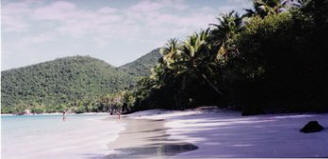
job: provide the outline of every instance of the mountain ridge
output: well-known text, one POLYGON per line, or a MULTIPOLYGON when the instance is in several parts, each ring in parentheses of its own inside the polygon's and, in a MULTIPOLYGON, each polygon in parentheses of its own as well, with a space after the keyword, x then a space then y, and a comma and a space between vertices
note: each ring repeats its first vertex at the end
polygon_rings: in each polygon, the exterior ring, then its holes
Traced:
POLYGON ((118 68, 130 74, 131 75, 143 76, 147 76, 150 75, 150 67, 151 69, 161 56, 160 52, 160 48, 158 48, 153 50, 149 53, 144 55, 133 61, 120 66, 118 68))
MULTIPOLYGON (((119 67, 112 66, 103 60, 88 56, 82 56, 78 55, 59 58, 53 60, 27 66, 1 71, 1 104, 3 107, 19 105, 20 104, 31 105, 35 105, 35 104, 52 106, 71 103, 84 98, 94 98, 124 90, 130 89, 135 84, 137 79, 140 74, 146 74, 150 73, 150 68, 156 64, 155 63, 156 55, 152 61, 153 63, 145 64, 148 68, 144 68, 141 73, 130 73, 134 71, 126 68, 124 70, 119 67)), ((129 64, 136 68, 140 63, 129 62, 129 64)), ((152 52, 145 55, 152 56, 152 52)), ((142 60, 143 56, 136 60, 142 60)))

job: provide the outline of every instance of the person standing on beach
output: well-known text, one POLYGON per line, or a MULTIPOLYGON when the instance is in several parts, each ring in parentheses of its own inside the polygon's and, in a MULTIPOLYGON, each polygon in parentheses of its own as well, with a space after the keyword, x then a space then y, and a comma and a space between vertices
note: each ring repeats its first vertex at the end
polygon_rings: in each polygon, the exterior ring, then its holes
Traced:
POLYGON ((117 111, 118 119, 120 119, 120 111, 117 111))
POLYGON ((63 121, 67 120, 66 119, 66 111, 64 109, 63 114, 63 121))

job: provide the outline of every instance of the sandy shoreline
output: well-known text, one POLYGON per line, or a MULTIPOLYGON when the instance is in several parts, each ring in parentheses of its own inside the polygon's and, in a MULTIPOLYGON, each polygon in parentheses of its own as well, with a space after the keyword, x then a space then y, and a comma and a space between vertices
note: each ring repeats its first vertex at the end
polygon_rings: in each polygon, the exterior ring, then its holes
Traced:
MULTIPOLYGON (((28 121, 27 126, 32 129, 26 129, 21 133, 15 130, 6 134, 16 136, 7 140, 7 147, 6 151, 8 156, 14 159, 47 158, 90 158, 94 159, 131 158, 241 158, 245 157, 249 158, 310 157, 327 157, 328 153, 327 149, 328 145, 328 114, 273 114, 250 116, 241 116, 240 112, 236 112, 211 108, 207 109, 200 109, 180 111, 154 110, 143 111, 125 115, 119 120, 117 116, 100 115, 88 116, 72 116, 64 123, 59 116, 53 117, 42 117, 42 120, 35 120, 32 118, 23 119, 28 121), (320 132, 305 134, 298 131, 307 123, 314 120, 318 121, 326 129, 320 132), (51 130, 49 133, 38 133, 44 129, 51 130), (33 126, 38 124, 38 128, 33 126), (52 128, 57 125, 56 129, 52 128), (29 134, 28 136, 21 134, 29 134)), ((14 118, 4 118, 5 120, 17 120, 14 118)))
POLYGON ((115 141, 108 144, 108 148, 114 151, 114 153, 106 156, 105 159, 118 158, 166 158, 170 156, 173 156, 179 153, 193 150, 198 148, 197 147, 188 143, 177 140, 169 139, 168 136, 169 136, 166 132, 167 128, 164 126, 165 122, 164 120, 146 119, 135 119, 124 116, 119 122, 126 124, 125 126, 125 130, 121 131, 118 138, 115 141))
POLYGON ((110 149, 115 149, 116 153, 105 157, 106 159, 113 158, 198 158, 214 158, 218 157, 225 158, 231 158, 235 157, 240 158, 245 157, 252 158, 257 157, 261 158, 274 157, 324 157, 328 156, 328 152, 326 148, 328 147, 328 114, 273 114, 242 117, 239 112, 225 111, 213 109, 207 110, 170 111, 158 110, 151 110, 134 113, 126 116, 122 121, 126 123, 126 130, 122 131, 117 140, 109 144, 110 149), (326 129, 322 132, 307 134, 300 133, 299 129, 310 120, 318 120, 326 129))

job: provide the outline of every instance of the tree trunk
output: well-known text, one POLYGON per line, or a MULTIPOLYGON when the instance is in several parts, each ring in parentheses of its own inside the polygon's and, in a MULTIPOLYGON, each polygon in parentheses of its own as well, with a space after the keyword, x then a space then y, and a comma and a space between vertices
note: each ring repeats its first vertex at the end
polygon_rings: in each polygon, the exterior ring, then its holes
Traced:
POLYGON ((202 78, 204 79, 215 92, 220 95, 223 95, 223 92, 218 89, 206 76, 205 74, 201 73, 200 73, 202 78))

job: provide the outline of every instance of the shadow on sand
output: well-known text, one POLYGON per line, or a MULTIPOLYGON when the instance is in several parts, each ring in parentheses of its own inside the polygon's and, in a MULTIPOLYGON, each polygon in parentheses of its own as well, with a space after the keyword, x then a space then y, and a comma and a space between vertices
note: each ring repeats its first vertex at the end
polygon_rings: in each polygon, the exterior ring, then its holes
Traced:
POLYGON ((197 149, 198 149, 198 147, 192 144, 186 143, 166 143, 168 144, 163 143, 159 143, 157 144, 152 144, 140 147, 135 147, 119 149, 116 150, 120 153, 114 154, 112 154, 104 157, 104 159, 114 159, 131 158, 164 158, 169 156, 173 156, 179 153, 184 152, 191 151, 197 149))

